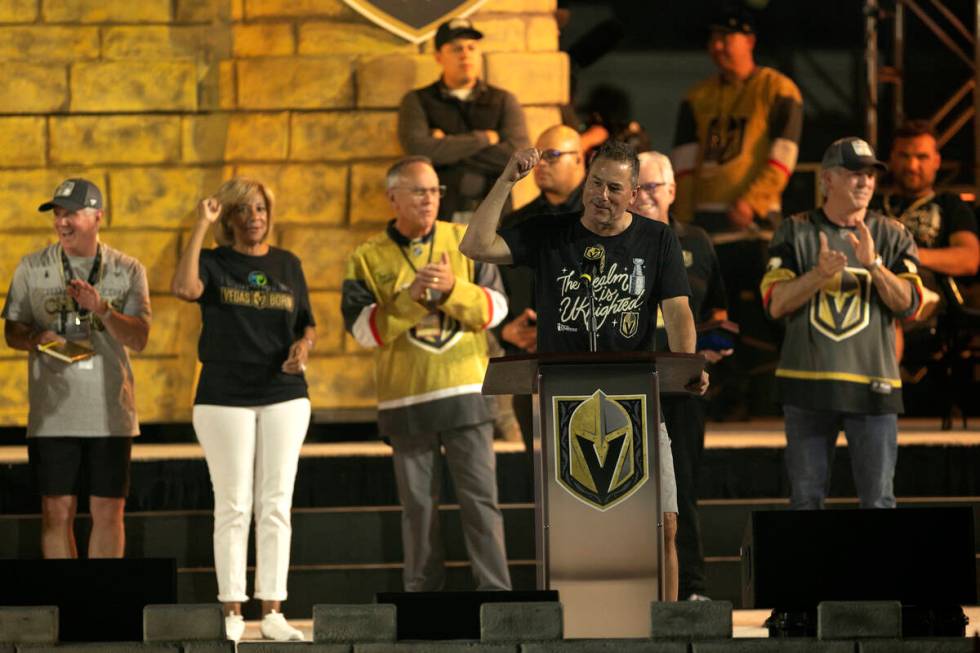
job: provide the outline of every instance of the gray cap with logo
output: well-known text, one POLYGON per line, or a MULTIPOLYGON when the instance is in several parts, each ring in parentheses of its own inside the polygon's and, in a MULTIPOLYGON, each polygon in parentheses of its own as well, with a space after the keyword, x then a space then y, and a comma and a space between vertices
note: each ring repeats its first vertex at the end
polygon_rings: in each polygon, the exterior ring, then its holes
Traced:
POLYGON ((858 171, 870 167, 883 171, 887 170, 886 164, 876 158, 874 151, 866 141, 856 137, 847 137, 835 141, 828 147, 823 156, 821 167, 825 169, 836 167, 842 167, 851 171, 858 171))
POLYGON ((59 207, 74 211, 84 208, 101 209, 103 205, 102 194, 96 185, 90 181, 80 178, 71 178, 62 182, 55 190, 51 200, 40 205, 38 210, 42 212, 51 210, 55 207, 59 207))

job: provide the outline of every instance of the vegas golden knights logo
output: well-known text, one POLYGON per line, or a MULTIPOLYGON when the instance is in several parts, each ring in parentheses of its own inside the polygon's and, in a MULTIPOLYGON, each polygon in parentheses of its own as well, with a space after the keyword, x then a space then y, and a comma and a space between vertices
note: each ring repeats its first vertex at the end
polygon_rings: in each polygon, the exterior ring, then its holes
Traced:
POLYGON ((432 37, 439 25, 450 18, 469 15, 487 0, 433 0, 417 1, 395 0, 343 0, 346 4, 379 26, 411 42, 418 44, 432 37))
POLYGON ((810 302, 810 321, 818 331, 835 341, 841 341, 858 333, 868 326, 870 319, 870 294, 872 282, 870 273, 862 268, 847 267, 828 282, 810 302))
POLYGON ((553 398, 556 477, 560 485, 579 500, 601 511, 605 511, 625 500, 641 487, 648 479, 648 460, 646 414, 646 397, 642 395, 622 395, 610 396, 598 389, 592 396, 557 396, 553 398))
POLYGON ((637 334, 639 322, 639 313, 635 311, 629 311, 622 314, 620 320, 620 325, 619 329, 622 336, 626 338, 630 338, 637 334))

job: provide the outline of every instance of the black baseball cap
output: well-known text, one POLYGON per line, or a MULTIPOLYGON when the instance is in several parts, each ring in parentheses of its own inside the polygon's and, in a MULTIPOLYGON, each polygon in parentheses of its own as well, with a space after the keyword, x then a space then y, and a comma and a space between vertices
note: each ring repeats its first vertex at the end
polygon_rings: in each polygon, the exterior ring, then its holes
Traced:
POLYGON ((468 18, 457 17, 449 20, 441 24, 437 30, 435 37, 435 47, 438 51, 443 45, 461 37, 478 40, 483 38, 483 33, 477 30, 468 18))
POLYGON ((883 171, 887 170, 886 164, 876 158, 873 148, 865 141, 856 137, 846 137, 835 141, 828 147, 823 156, 821 164, 822 168, 842 167, 851 171, 858 171, 868 167, 873 167, 883 171))
POLYGON ((103 209, 103 203, 102 194, 96 185, 90 181, 80 178, 70 178, 62 182, 55 190, 51 200, 40 205, 38 210, 43 212, 52 210, 55 206, 74 211, 84 208, 103 209))
POLYGON ((740 33, 754 35, 756 32, 755 19, 751 12, 745 7, 740 5, 736 5, 728 8, 716 16, 708 26, 710 30, 734 33, 740 33))

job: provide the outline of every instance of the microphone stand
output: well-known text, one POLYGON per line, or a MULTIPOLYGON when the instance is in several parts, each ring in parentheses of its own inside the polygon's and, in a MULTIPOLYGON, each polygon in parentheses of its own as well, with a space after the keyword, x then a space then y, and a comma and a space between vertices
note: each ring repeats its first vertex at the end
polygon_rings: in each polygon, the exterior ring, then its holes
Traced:
POLYGON ((597 352, 597 335, 596 318, 593 279, 593 273, 584 272, 580 275, 580 279, 584 280, 588 287, 589 309, 589 317, 587 321, 587 329, 589 333, 589 351, 593 353, 597 352))

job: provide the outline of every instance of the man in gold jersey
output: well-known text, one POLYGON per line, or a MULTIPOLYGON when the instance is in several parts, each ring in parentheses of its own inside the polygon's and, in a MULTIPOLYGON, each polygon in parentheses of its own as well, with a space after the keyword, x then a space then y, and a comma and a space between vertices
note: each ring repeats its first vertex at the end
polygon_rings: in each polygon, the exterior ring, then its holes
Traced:
MULTIPOLYGON (((715 386, 722 393, 711 409, 715 416, 746 414, 751 370, 770 369, 777 339, 759 307, 758 283, 765 270, 767 244, 781 215, 780 197, 796 164, 802 121, 801 93, 791 80, 774 69, 755 64, 756 31, 752 15, 743 8, 723 14, 711 23, 707 49, 719 72, 691 87, 680 108, 672 155, 676 178, 676 199, 673 210, 678 220, 698 224, 712 236, 726 283, 731 319, 741 324, 743 337, 733 361, 728 362, 741 372, 734 375, 718 369, 721 383, 715 386), (739 379, 737 387, 725 382, 725 377, 739 379)), ((772 395, 765 387, 753 387, 751 396, 763 397, 772 395)), ((767 375, 750 383, 766 383, 767 375)))

